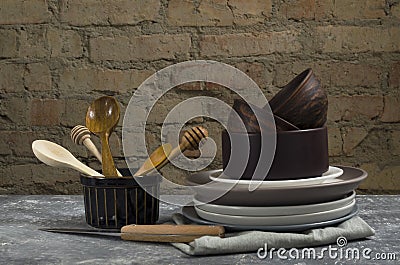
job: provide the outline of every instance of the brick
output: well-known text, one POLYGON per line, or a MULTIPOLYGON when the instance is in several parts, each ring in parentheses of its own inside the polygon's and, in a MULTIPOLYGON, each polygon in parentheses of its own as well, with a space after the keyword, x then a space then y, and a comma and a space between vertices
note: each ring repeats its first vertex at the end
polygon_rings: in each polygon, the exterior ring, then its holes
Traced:
POLYGON ((32 29, 21 31, 19 54, 20 57, 34 57, 38 58, 59 57, 69 58, 82 56, 83 50, 80 34, 72 30, 59 30, 51 28, 34 28, 32 29))
POLYGON ((200 1, 199 5, 196 8, 196 4, 192 1, 185 1, 173 0, 168 3, 167 19, 169 24, 173 26, 228 26, 233 25, 233 15, 228 5, 226 0, 211 0, 200 1))
POLYGON ((400 190, 400 183, 399 179, 400 173, 400 166, 395 165, 397 166, 389 166, 385 167, 381 172, 380 171, 376 178, 380 181, 378 182, 377 182, 379 190, 391 191, 392 190, 400 190))
POLYGON ((335 1, 329 0, 315 0, 315 17, 313 17, 317 20, 332 19, 335 15, 335 1))
POLYGON ((342 53, 349 52, 395 52, 400 50, 400 27, 379 27, 373 28, 369 27, 347 26, 321 26, 316 28, 318 39, 319 51, 326 52, 338 52, 342 53))
POLYGON ((2 0, 0 11, 0 24, 33 24, 48 22, 52 14, 48 11, 47 0, 28 0, 30 1, 22 0, 2 0))
POLYGON ((392 64, 389 74, 389 87, 394 88, 400 88, 400 61, 396 62, 397 63, 392 64))
POLYGON ((249 25, 262 22, 267 18, 271 18, 272 8, 272 0, 255 0, 251 1, 233 0, 228 0, 228 4, 233 13, 234 19, 234 24, 241 26, 245 25, 249 25))
POLYGON ((400 120, 400 93, 396 94, 398 95, 388 95, 384 97, 384 106, 382 115, 380 120, 383 122, 399 122, 400 120))
POLYGON ((356 119, 367 119, 371 120, 377 117, 382 113, 383 109, 383 97, 378 95, 357 95, 353 96, 332 96, 328 97, 328 120, 334 121, 338 121, 342 120, 349 121, 356 119))
POLYGON ((294 31, 289 30, 287 31, 253 34, 245 33, 218 35, 207 35, 202 37, 200 41, 200 52, 202 56, 253 56, 271 54, 276 52, 287 53, 296 52, 301 49, 301 45, 297 39, 298 33, 294 31))
MULTIPOLYGON (((49 191, 55 188, 50 186, 53 185, 57 182, 71 182, 72 179, 79 180, 79 172, 71 169, 54 168, 47 165, 40 163, 42 164, 35 164, 13 165, 11 167, 11 172, 13 177, 14 183, 32 183, 29 185, 40 184, 47 184, 49 191)), ((22 184, 22 188, 24 187, 22 184)))
POLYGON ((389 139, 390 149, 392 155, 400 155, 400 140, 399 142, 400 136, 400 131, 391 131, 389 135, 390 135, 389 139))
MULTIPOLYGON (((377 19, 385 17, 385 0, 367 0, 363 1, 355 0, 338 0, 334 1, 330 0, 315 0, 315 17, 317 20, 328 19, 343 20, 366 19, 377 19)), ((301 9, 301 5, 297 7, 301 9)), ((312 16, 308 18, 313 18, 312 16)))
POLYGON ((244 62, 240 62, 240 63, 235 64, 235 67, 242 71, 255 81, 260 88, 264 88, 268 85, 270 85, 271 79, 272 81, 271 75, 266 68, 262 63, 253 62, 253 63, 244 62))
POLYGON ((23 70, 23 65, 17 64, 0 64, 0 91, 7 93, 18 92, 22 92, 24 91, 23 70))
POLYGON ((82 41, 80 35, 76 31, 70 30, 63 30, 49 29, 47 33, 47 37, 50 47, 50 57, 63 57, 68 58, 81 57, 83 54, 83 48, 82 41))
POLYGON ((291 81, 295 76, 299 74, 307 68, 312 68, 315 74, 325 88, 336 87, 347 87, 351 88, 358 87, 371 87, 380 88, 383 70, 378 66, 368 63, 339 62, 333 61, 326 61, 308 62, 296 61, 296 62, 278 65, 276 66, 275 85, 281 87, 282 87, 291 81))
POLYGON ((397 3, 397 5, 393 5, 391 8, 391 15, 395 17, 400 18, 400 3, 397 3))
POLYGON ((294 1, 284 2, 281 6, 279 10, 279 13, 285 17, 289 19, 294 19, 298 20, 303 19, 314 19, 316 10, 316 0, 296 0, 298 1, 294 1))
MULTIPOLYGON (((14 186, 14 181, 10 167, 0 167, 0 173, 2 177, 1 179, 0 177, 0 187, 14 186)), ((0 194, 8 194, 7 189, 0 188, 0 194)))
POLYGON ((0 154, 12 154, 19 157, 34 157, 32 150, 31 145, 34 140, 38 139, 38 133, 30 131, 0 131, 0 145, 1 149, 0 154))
POLYGON ((0 58, 10 58, 14 57, 18 55, 17 46, 17 34, 15 30, 0 30, 0 41, 1 39, 0 46, 0 58))
POLYGON ((198 82, 189 82, 191 83, 186 83, 176 86, 176 90, 177 89, 184 91, 199 91, 203 90, 204 85, 202 83, 198 82))
POLYGON ((334 7, 334 14, 337 19, 349 20, 356 19, 377 19, 385 17, 385 0, 366 0, 362 1, 356 0, 336 0, 334 7))
POLYGON ((30 106, 27 99, 22 97, 8 97, 10 98, 3 99, 0 101, 0 105, 3 107, 4 111, 2 111, 1 116, 7 117, 13 124, 23 125, 27 125, 28 115, 29 110, 30 106))
POLYGON ((122 158, 124 157, 123 152, 123 148, 121 139, 122 139, 120 135, 117 135, 116 133, 112 133, 109 139, 109 141, 110 149, 113 156, 114 157, 122 158))
POLYGON ((160 21, 159 13, 160 5, 160 0, 116 0, 112 1, 104 0, 87 0, 83 1, 77 0, 62 0, 60 16, 62 21, 72 25, 80 26, 91 25, 125 25, 123 24, 131 25, 146 21, 160 21))
POLYGON ((335 127, 331 126, 328 126, 328 142, 329 152, 329 156, 338 156, 342 154, 342 152, 343 142, 341 133, 340 128, 335 127))
POLYGON ((343 150, 346 155, 353 155, 353 152, 356 147, 361 143, 368 134, 368 131, 363 128, 357 127, 350 127, 345 129, 345 131, 342 136, 343 138, 343 150))
POLYGON ((122 94, 127 92, 131 92, 136 88, 153 73, 153 71, 147 70, 138 70, 134 69, 128 70, 113 70, 93 68, 69 68, 62 73, 60 79, 60 87, 63 92, 67 93, 75 92, 79 93, 83 91, 102 91, 100 92, 110 91, 122 94))
POLYGON ((0 131, 0 155, 11 155, 12 153, 12 149, 11 151, 10 145, 8 140, 10 133, 6 131, 0 131))
POLYGON ((85 120, 87 109, 91 102, 86 100, 74 99, 65 99, 64 101, 64 105, 62 108, 62 116, 61 125, 69 127, 73 127, 79 124, 85 125, 85 120))
POLYGON ((382 70, 380 67, 370 64, 358 64, 343 62, 345 63, 338 63, 326 64, 324 70, 323 74, 321 75, 321 79, 329 81, 327 84, 328 86, 351 87, 380 87, 381 83, 381 78, 382 70))
POLYGON ((175 35, 146 35, 130 37, 118 36, 112 38, 98 37, 90 40, 90 58, 95 61, 104 60, 126 61, 135 60, 143 60, 148 61, 162 59, 173 59, 177 56, 182 56, 187 57, 191 44, 191 40, 189 34, 179 34, 175 35))
POLYGON ((222 85, 214 83, 208 82, 206 82, 204 86, 204 90, 208 91, 219 92, 223 92, 230 88, 228 88, 222 85))
POLYGON ((60 100, 54 99, 33 99, 31 102, 31 114, 30 121, 31 125, 40 126, 50 126, 59 125, 60 121, 60 114, 63 108, 63 104, 60 100))
POLYGON ((48 65, 41 63, 33 63, 27 65, 26 70, 24 75, 24 79, 25 87, 30 91, 47 91, 51 90, 52 85, 52 81, 50 69, 49 69, 48 65))
POLYGON ((21 31, 20 36, 19 57, 28 57, 45 58, 49 56, 49 53, 47 47, 49 46, 46 37, 46 28, 31 28, 29 29, 25 29, 21 31))

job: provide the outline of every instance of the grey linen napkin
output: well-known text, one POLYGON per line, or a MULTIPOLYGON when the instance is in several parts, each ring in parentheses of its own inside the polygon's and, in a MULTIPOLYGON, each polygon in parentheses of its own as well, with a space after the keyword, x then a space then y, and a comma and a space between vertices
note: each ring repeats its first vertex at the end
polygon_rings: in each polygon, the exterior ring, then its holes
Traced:
MULTIPOLYGON (((193 241, 188 244, 182 243, 170 243, 176 248, 189 255, 208 255, 236 253, 256 252, 259 248, 264 247, 266 243, 269 248, 297 248, 328 245, 336 242, 337 238, 341 236, 349 240, 353 240, 373 236, 376 232, 361 218, 356 216, 336 226, 322 228, 309 230, 302 233, 283 233, 256 231, 248 231, 226 234, 224 239, 214 236, 204 236, 193 241)), ((180 214, 174 214, 172 218, 176 224, 185 224, 185 217, 180 214)))

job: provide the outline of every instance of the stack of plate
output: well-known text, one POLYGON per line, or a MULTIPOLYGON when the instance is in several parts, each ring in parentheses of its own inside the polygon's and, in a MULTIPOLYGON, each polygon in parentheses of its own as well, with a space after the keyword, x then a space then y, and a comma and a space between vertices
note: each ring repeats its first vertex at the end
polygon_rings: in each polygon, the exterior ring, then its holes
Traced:
POLYGON ((184 207, 182 211, 184 216, 197 223, 223 225, 229 230, 298 231, 302 231, 313 228, 328 226, 342 222, 357 214, 357 208, 355 198, 355 190, 361 182, 367 177, 367 173, 361 169, 342 166, 338 167, 330 166, 328 171, 319 177, 291 180, 269 181, 255 181, 260 186, 254 191, 249 190, 250 180, 233 180, 223 174, 222 170, 207 171, 191 175, 186 181, 196 193, 192 205, 184 207))

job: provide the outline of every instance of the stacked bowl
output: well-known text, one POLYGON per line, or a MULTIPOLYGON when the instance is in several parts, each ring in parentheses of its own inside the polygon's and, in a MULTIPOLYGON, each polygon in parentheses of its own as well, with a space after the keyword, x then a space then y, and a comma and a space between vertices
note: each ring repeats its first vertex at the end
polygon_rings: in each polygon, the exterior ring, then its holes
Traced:
POLYGON ((327 109, 327 96, 311 69, 307 69, 292 80, 269 102, 273 115, 268 112, 268 108, 258 108, 236 100, 233 108, 239 115, 246 128, 246 132, 235 130, 236 122, 230 122, 228 130, 222 133, 222 151, 223 169, 197 173, 188 177, 187 183, 196 192, 192 205, 183 207, 182 213, 189 219, 197 223, 222 225, 231 230, 301 231, 340 223, 357 214, 357 208, 355 197, 355 190, 368 174, 360 169, 350 167, 329 165, 326 121, 327 109), (271 121, 266 117, 273 117, 276 130, 276 147, 272 162, 266 173, 260 173, 257 166, 269 163, 262 160, 261 140, 263 136, 268 137, 271 121), (245 144, 249 145, 249 156, 244 156, 240 151, 245 144), (250 189, 250 184, 256 184, 255 189, 250 189), (254 113, 258 114, 256 120, 254 113))

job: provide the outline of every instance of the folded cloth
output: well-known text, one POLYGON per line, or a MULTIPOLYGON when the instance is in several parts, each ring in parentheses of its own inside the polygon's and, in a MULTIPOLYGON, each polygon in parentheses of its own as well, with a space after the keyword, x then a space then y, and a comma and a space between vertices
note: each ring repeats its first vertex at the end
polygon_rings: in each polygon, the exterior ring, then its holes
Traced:
MULTIPOLYGON (((301 233, 290 233, 255 231, 246 231, 226 234, 224 238, 213 236, 204 236, 193 241, 188 244, 182 243, 170 243, 176 248, 189 255, 210 255, 236 253, 257 252, 258 249, 264 247, 266 243, 269 249, 274 248, 297 248, 317 246, 328 245, 337 242, 339 237, 343 237, 347 240, 354 240, 373 236, 376 232, 361 218, 356 216, 335 226, 308 230, 301 233)), ((174 214, 172 218, 176 224, 183 224, 187 223, 184 216, 180 214, 174 214)))

